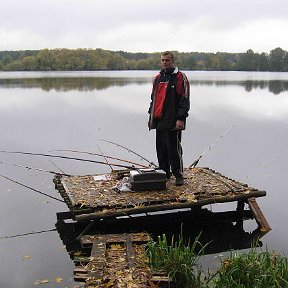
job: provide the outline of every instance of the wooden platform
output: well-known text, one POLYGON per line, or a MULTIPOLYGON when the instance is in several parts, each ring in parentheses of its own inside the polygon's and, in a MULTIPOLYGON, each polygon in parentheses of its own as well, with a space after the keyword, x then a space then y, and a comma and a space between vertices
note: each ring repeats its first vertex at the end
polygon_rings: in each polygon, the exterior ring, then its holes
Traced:
POLYGON ((87 256, 80 256, 74 257, 74 262, 76 266, 74 272, 74 280, 86 283, 84 287, 136 287, 140 288, 157 287, 161 282, 161 287, 168 287, 169 278, 164 275, 153 275, 148 265, 148 259, 145 253, 145 247, 150 238, 149 234, 145 233, 127 233, 123 234, 91 235, 81 236, 80 241, 83 248, 89 249, 87 256))
MULTIPOLYGON (((72 176, 57 175, 54 179, 55 186, 69 207, 70 212, 57 214, 59 227, 67 225, 73 225, 73 235, 75 234, 75 242, 82 245, 78 248, 81 254, 69 253, 75 264, 74 276, 75 280, 85 282, 84 287, 169 287, 169 278, 165 275, 154 275, 149 268, 145 251, 145 247, 152 234, 172 233, 174 236, 174 229, 179 230, 181 226, 188 231, 193 231, 198 227, 202 234, 204 243, 214 243, 215 248, 210 245, 208 253, 234 248, 241 249, 251 247, 251 243, 260 238, 271 229, 257 203, 255 198, 265 196, 266 192, 257 189, 224 176, 208 168, 191 168, 184 171, 185 182, 184 186, 175 186, 174 179, 168 180, 166 190, 137 192, 133 191, 121 192, 115 188, 121 179, 129 174, 129 170, 119 171, 104 175, 72 176), (228 211, 217 213, 209 211, 202 206, 227 202, 237 202, 236 211, 228 211), (253 232, 244 232, 243 221, 247 219, 255 219, 258 226, 253 232), (210 236, 207 232, 205 220, 216 229, 210 236), (65 224, 63 220, 71 218, 77 222, 65 224), (144 217, 118 217, 121 216, 136 216, 144 213, 144 217), (77 233, 74 225, 81 226, 77 233), (220 227, 219 222, 220 218, 224 221, 220 227), (174 209, 176 213, 163 214, 165 212, 173 212, 174 209), (202 218, 204 222, 199 226, 202 218), (162 232, 161 228, 168 228, 162 232), (215 235, 223 231, 218 237, 215 235), (245 204, 249 209, 244 209, 245 204), (149 230, 149 234, 143 232, 149 230), (87 235, 88 230, 91 234, 87 235)), ((71 235, 66 237, 60 233, 65 241, 71 242, 71 235)))
POLYGON ((158 191, 124 192, 118 192, 113 189, 117 184, 117 182, 130 171, 120 171, 105 175, 85 176, 56 176, 54 180, 55 185, 67 204, 71 212, 71 218, 77 221, 84 221, 110 217, 114 217, 135 214, 184 208, 199 207, 210 204, 229 202, 235 201, 248 203, 248 199, 265 196, 266 192, 257 189, 224 176, 208 168, 192 168, 184 170, 185 184, 182 186, 175 186, 173 179, 167 181, 167 190, 158 191))

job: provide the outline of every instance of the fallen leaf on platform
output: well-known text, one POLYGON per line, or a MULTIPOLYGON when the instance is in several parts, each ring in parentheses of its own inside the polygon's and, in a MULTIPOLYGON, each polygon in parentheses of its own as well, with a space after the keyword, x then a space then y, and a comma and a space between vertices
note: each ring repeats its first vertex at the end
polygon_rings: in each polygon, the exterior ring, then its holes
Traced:
POLYGON ((112 244, 111 247, 111 249, 119 249, 123 247, 119 244, 112 244))
POLYGON ((32 257, 29 255, 25 255, 23 258, 26 260, 30 259, 32 257))
POLYGON ((195 199, 195 195, 188 195, 187 200, 189 202, 195 202, 198 200, 195 199))
POLYGON ((109 280, 109 281, 106 285, 106 287, 114 287, 115 285, 115 280, 109 280))

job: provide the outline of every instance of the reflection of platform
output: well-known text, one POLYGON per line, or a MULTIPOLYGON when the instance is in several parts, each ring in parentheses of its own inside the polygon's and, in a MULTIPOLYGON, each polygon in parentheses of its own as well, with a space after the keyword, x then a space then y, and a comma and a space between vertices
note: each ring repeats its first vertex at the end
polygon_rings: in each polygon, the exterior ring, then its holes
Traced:
MULTIPOLYGON (((142 283, 147 283, 148 271, 148 267, 134 260, 141 255, 145 256, 144 250, 145 242, 149 240, 149 237, 156 240, 158 235, 165 234, 169 242, 173 236, 176 240, 180 234, 186 243, 193 243, 194 238, 199 237, 199 242, 203 245, 207 245, 204 250, 204 254, 212 254, 222 252, 233 249, 244 249, 249 248, 256 243, 260 246, 262 244, 259 240, 261 233, 261 229, 257 228, 254 231, 248 232, 243 229, 243 219, 251 219, 254 217, 251 210, 244 210, 240 219, 238 211, 216 212, 212 212, 203 208, 196 208, 186 211, 175 213, 155 214, 146 216, 96 219, 90 222, 88 230, 87 227, 87 222, 70 222, 58 221, 56 226, 60 236, 71 258, 75 264, 74 276, 76 281, 84 281, 86 286, 83 287, 94 287, 89 284, 94 283, 97 279, 107 283, 114 284, 116 272, 111 274, 114 268, 122 274, 121 282, 126 277, 130 279, 132 273, 134 281, 139 281, 137 287, 142 287, 142 283), (121 263, 117 262, 120 257, 123 261, 121 263), (143 278, 136 276, 142 273, 143 278)), ((150 281, 162 281, 163 288, 169 279, 163 275, 159 277, 150 277, 150 281)))
POLYGON ((175 186, 172 180, 167 181, 167 189, 162 191, 120 192, 113 190, 121 176, 125 175, 129 171, 116 172, 106 175, 110 177, 100 177, 99 179, 92 176, 58 176, 54 178, 56 187, 66 202, 71 212, 68 217, 72 218, 77 221, 83 221, 108 218, 114 218, 118 216, 125 216, 135 214, 178 209, 200 207, 211 204, 238 201, 237 213, 243 213, 245 202, 249 204, 250 209, 263 232, 268 232, 270 228, 256 202, 254 197, 261 197, 266 195, 266 191, 260 191, 247 185, 228 178, 208 168, 192 168, 184 170, 185 180, 185 185, 181 186, 175 186))
POLYGON ((65 222, 61 220, 57 222, 56 226, 60 236, 69 254, 73 259, 75 251, 81 250, 81 246, 78 240, 83 234, 87 235, 106 234, 138 233, 144 231, 148 233, 152 238, 156 240, 158 236, 164 234, 170 239, 173 234, 176 238, 182 231, 182 236, 186 239, 194 240, 201 232, 200 242, 204 245, 209 243, 205 250, 205 254, 211 254, 226 251, 230 249, 243 249, 251 247, 251 244, 262 235, 261 229, 257 228, 253 231, 245 231, 243 227, 243 221, 255 218, 250 210, 244 210, 242 214, 242 218, 239 218, 239 214, 237 211, 217 212, 212 212, 206 209, 196 209, 174 213, 157 214, 145 216, 121 218, 115 219, 111 218, 101 219, 97 219, 90 222, 87 230, 87 222, 65 222))

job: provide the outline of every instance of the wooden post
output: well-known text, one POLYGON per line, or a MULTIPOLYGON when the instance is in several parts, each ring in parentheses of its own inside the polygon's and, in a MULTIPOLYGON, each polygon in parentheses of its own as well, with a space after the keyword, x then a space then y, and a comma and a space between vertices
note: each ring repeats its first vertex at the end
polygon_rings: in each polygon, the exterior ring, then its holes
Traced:
POLYGON ((269 232, 271 229, 271 228, 268 223, 261 210, 257 203, 255 198, 249 198, 247 201, 250 208, 252 212, 259 227, 260 232, 262 236, 269 232))
POLYGON ((238 228, 242 228, 243 230, 243 220, 244 212, 245 202, 243 200, 239 200, 238 202, 237 200, 237 209, 236 207, 237 214, 237 218, 236 225, 238 228))

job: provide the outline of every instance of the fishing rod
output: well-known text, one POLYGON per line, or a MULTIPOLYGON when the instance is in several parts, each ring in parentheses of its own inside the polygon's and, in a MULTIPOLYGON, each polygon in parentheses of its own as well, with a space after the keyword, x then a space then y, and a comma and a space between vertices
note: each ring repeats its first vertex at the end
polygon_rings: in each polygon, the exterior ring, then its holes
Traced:
POLYGON ((229 128, 224 131, 212 144, 199 156, 189 167, 189 168, 196 167, 201 158, 210 150, 211 150, 211 149, 220 139, 224 137, 224 135, 228 133, 234 126, 234 124, 232 124, 229 128))
POLYGON ((112 171, 113 171, 113 167, 109 164, 107 158, 103 153, 98 144, 97 146, 102 156, 107 164, 107 166, 108 164, 111 170, 112 171))
MULTIPOLYGON (((55 166, 60 172, 61 170, 61 174, 63 175, 66 174, 63 170, 50 159, 49 158, 49 162, 55 166)), ((59 172, 59 174, 60 174, 60 173, 59 172)))
POLYGON ((107 163, 100 161, 93 160, 81 158, 64 156, 60 155, 56 155, 43 153, 22 152, 23 151, 10 151, 0 150, 0 153, 21 154, 24 155, 43 156, 44 157, 59 158, 73 160, 87 162, 99 164, 108 165, 124 168, 129 169, 136 169, 138 168, 133 165, 131 166, 113 163, 107 163))
POLYGON ((49 173, 55 175, 72 176, 70 175, 69 175, 63 172, 64 173, 54 172, 56 171, 44 170, 45 169, 31 167, 18 164, 12 163, 1 161, 0 160, 0 164, 12 166, 23 168, 25 169, 38 171, 43 172, 49 173))
POLYGON ((31 235, 40 234, 50 232, 57 231, 57 229, 56 228, 52 228, 52 229, 37 231, 28 232, 20 234, 2 236, 1 235, 0 240, 5 239, 15 238, 20 237, 31 235))
POLYGON ((112 144, 118 147, 120 147, 124 149, 129 152, 130 152, 139 157, 140 157, 141 160, 145 160, 148 164, 149 162, 149 166, 153 166, 156 167, 157 165, 152 162, 136 152, 124 146, 114 142, 108 140, 102 139, 98 139, 96 140, 101 141, 112 144))
POLYGON ((45 193, 31 187, 17 181, 1 174, 0 173, 0 177, 1 177, 5 179, 10 181, 11 182, 19 185, 29 189, 35 192, 50 198, 61 202, 64 203, 66 202, 62 200, 45 193))
MULTIPOLYGON (((66 149, 56 149, 58 150, 53 150, 51 151, 64 152, 68 152, 84 154, 99 156, 103 157, 105 160, 105 158, 115 160, 120 161, 134 165, 145 168, 149 168, 148 166, 141 164, 137 163, 127 160, 119 158, 106 155, 96 153, 92 152, 82 151, 66 149)), ((108 162, 109 161, 106 161, 107 165, 109 165, 108 162)), ((102 152, 99 147, 98 145, 97 145, 100 151, 102 152)))

